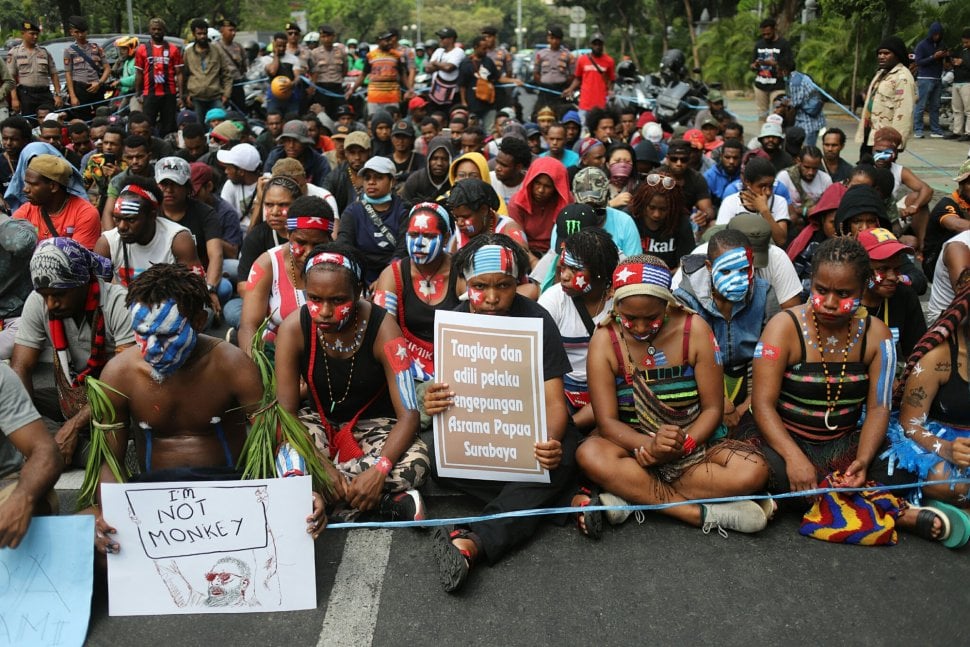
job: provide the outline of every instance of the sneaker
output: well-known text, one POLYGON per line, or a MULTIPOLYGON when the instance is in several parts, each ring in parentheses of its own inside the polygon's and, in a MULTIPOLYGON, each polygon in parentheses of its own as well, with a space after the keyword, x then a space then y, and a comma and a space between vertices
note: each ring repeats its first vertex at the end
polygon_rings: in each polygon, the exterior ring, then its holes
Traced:
POLYGON ((423 499, 417 490, 412 489, 393 494, 387 494, 382 497, 379 507, 379 515, 391 521, 418 521, 426 519, 426 513, 423 499))
MULTIPOLYGON (((607 510, 605 514, 606 519, 610 525, 619 525, 625 522, 631 514, 631 510, 607 510)), ((601 505, 608 506, 627 506, 631 504, 617 496, 604 491, 599 497, 601 505)))
POLYGON ((945 133, 939 132, 941 133, 932 133, 930 134, 930 138, 939 139, 947 138, 946 137, 945 133))
POLYGON ((921 132, 916 132, 913 134, 913 138, 916 139, 922 139, 923 137, 923 133, 921 132))
POLYGON ((746 533, 755 533, 764 529, 767 525, 768 519, 764 508, 754 501, 746 500, 726 503, 703 505, 703 516, 702 531, 707 534, 716 529, 720 535, 726 538, 728 529, 746 533))

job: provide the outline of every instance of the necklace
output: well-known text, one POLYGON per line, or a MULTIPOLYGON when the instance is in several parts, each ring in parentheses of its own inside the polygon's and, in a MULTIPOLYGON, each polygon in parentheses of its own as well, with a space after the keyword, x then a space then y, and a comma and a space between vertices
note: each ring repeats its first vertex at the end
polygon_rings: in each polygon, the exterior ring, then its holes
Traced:
MULTIPOLYGON (((801 318, 801 327, 804 339, 808 347, 816 349, 821 354, 825 353, 825 349, 831 348, 831 352, 835 352, 838 344, 838 340, 833 334, 826 338, 826 342, 824 346, 820 345, 820 338, 816 324, 816 335, 811 336, 808 329, 808 320, 806 313, 810 308, 806 307, 801 310, 800 316, 801 318)), ((858 328, 855 337, 852 341, 853 347, 859 339, 864 326, 858 328)), ((851 324, 848 329, 851 330, 851 324)), ((813 321, 814 319, 814 311, 813 314, 813 321)))
POLYGON ((338 354, 351 353, 356 353, 362 343, 367 327, 367 320, 362 320, 354 336, 353 344, 345 345, 339 337, 333 344, 329 342, 324 338, 324 334, 321 330, 317 329, 317 333, 318 341, 324 349, 338 354))
POLYGON ((838 427, 829 423, 829 416, 834 410, 837 405, 842 393, 850 348, 854 345, 851 338, 852 334, 851 326, 848 327, 846 337, 845 346, 842 352, 842 362, 841 371, 838 380, 838 385, 834 400, 831 397, 831 388, 830 377, 822 348, 818 323, 813 309, 812 314, 813 324, 815 328, 815 335, 817 346, 822 357, 822 364, 825 381, 826 391, 826 412, 824 418, 824 423, 828 431, 835 431, 838 427))
POLYGON ((350 369, 348 375, 345 389, 343 395, 339 400, 335 400, 333 396, 330 371, 327 353, 323 353, 328 391, 328 395, 331 402, 330 412, 332 413, 337 405, 343 403, 348 397, 352 384, 353 371, 355 366, 356 351, 351 357, 350 369))
POLYGON ((300 289, 297 283, 297 278, 294 258, 291 250, 287 249, 286 252, 289 260, 288 265, 288 271, 291 281, 292 288, 296 291, 300 289))
MULTIPOLYGON (((646 368, 655 368, 656 364, 655 354, 657 354, 657 350, 653 343, 654 339, 659 335, 662 325, 654 334, 647 339, 643 340, 647 344, 646 353, 640 363, 646 368)), ((633 359, 627 342, 622 323, 618 327, 620 332, 620 336, 626 352, 628 361, 632 367, 638 365, 633 359)), ((664 315, 664 323, 667 322, 668 317, 664 315)))
POLYGON ((348 163, 347 172, 349 180, 358 198, 362 192, 363 186, 358 187, 355 181, 355 176, 348 163))

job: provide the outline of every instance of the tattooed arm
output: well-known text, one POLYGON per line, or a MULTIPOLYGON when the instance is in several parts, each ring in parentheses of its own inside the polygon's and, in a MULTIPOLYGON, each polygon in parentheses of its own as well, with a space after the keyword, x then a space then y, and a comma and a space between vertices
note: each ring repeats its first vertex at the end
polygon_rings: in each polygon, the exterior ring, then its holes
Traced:
POLYGON ((951 369, 949 343, 937 345, 915 365, 906 382, 900 410, 900 423, 907 437, 928 451, 938 453, 941 457, 951 460, 952 443, 938 438, 926 429, 925 425, 932 404, 941 386, 950 379, 951 369))

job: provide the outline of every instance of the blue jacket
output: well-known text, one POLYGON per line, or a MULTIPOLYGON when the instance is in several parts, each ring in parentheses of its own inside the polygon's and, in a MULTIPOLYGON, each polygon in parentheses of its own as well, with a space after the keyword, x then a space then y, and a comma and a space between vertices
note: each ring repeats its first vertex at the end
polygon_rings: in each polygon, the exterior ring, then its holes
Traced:
POLYGON ((709 188, 714 206, 719 206, 723 198, 723 194, 726 188, 732 183, 740 178, 740 168, 733 176, 729 176, 719 163, 709 169, 703 174, 709 188))
POLYGON ((939 22, 935 22, 930 26, 927 38, 918 43, 914 51, 917 67, 917 78, 924 78, 941 79, 943 71, 943 58, 935 58, 934 53, 939 50, 946 49, 941 36, 940 42, 934 42, 931 37, 937 33, 942 34, 943 31, 942 26, 939 22))
MULTIPOLYGON (((307 146, 304 152, 299 159, 304 168, 308 183, 318 186, 323 186, 324 181, 331 170, 330 164, 326 158, 315 150, 307 146)), ((271 172, 273 165, 280 159, 285 157, 286 155, 282 145, 277 145, 270 152, 264 165, 264 172, 271 172)))

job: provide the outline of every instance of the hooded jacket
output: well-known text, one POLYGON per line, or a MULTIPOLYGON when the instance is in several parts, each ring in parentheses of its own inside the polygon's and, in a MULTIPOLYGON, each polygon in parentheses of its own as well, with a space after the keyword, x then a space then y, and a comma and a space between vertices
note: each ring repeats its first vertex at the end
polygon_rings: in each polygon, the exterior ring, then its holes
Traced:
POLYGON ((426 201, 435 201, 438 197, 447 193, 451 187, 451 172, 450 168, 452 156, 450 138, 446 136, 437 136, 429 142, 425 168, 410 175, 406 181, 401 193, 403 199, 407 202, 413 204, 426 201), (430 161, 433 154, 439 150, 444 150, 449 160, 449 171, 445 179, 439 184, 432 180, 430 170, 430 161))
POLYGON ((559 212, 572 201, 569 185, 568 173, 562 163, 550 157, 540 157, 533 161, 523 181, 523 185, 511 201, 509 215, 524 228, 531 250, 541 256, 549 249, 552 232, 559 212), (556 194, 547 206, 540 208, 533 204, 531 188, 534 181, 540 174, 545 174, 552 179, 556 194))
MULTIPOLYGON (((452 161, 449 168, 449 180, 450 186, 454 186, 457 182, 456 173, 456 168, 462 161, 471 161, 477 165, 482 180, 491 186, 491 178, 487 162, 484 156, 479 153, 474 152, 461 155, 452 161)), ((500 215, 509 215, 509 209, 501 195, 498 195, 499 201, 499 206, 496 212, 500 215)))
POLYGON ((917 67, 917 78, 942 79, 944 57, 936 58, 934 55, 936 51, 946 49, 942 38, 943 30, 942 25, 938 22, 933 22, 930 27, 926 38, 919 42, 914 49, 915 60, 917 67), (940 40, 935 42, 932 38, 937 34, 941 35, 940 40))
POLYGON ((392 128, 394 123, 392 116, 388 113, 384 111, 379 111, 373 115, 370 125, 371 129, 372 156, 379 156, 390 157, 393 152, 393 147, 390 136, 387 140, 379 140, 376 135, 376 129, 378 125, 386 125, 392 128))

